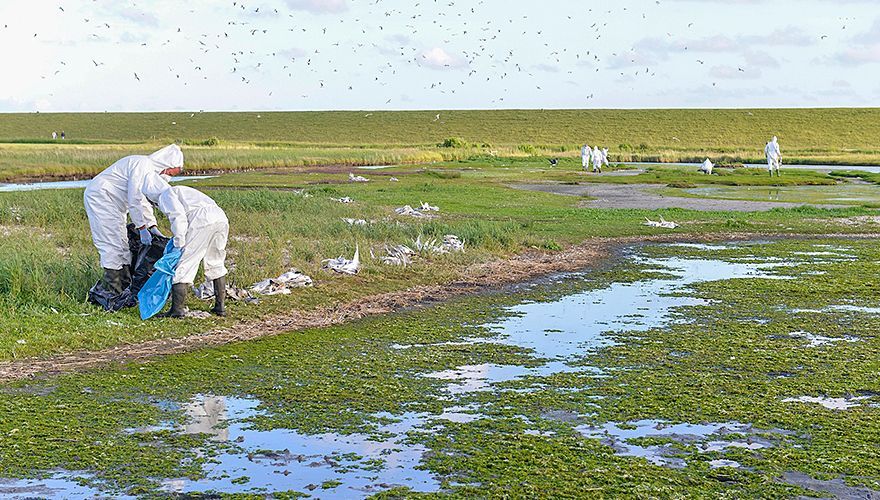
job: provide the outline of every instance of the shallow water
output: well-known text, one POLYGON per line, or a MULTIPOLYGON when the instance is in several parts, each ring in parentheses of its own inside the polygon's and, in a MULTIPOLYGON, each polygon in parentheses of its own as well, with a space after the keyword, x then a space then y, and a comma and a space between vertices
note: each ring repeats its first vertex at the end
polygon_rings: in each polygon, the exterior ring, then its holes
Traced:
POLYGON ((705 198, 796 203, 819 203, 856 205, 880 203, 880 189, 875 185, 848 184, 829 186, 787 186, 777 187, 755 186, 723 186, 703 187, 684 189, 687 193, 705 198))
MULTIPOLYGON (((22 183, 0 184, 0 192, 14 192, 57 189, 63 189, 86 188, 91 179, 86 180, 72 181, 39 182, 33 183, 22 183)), ((171 182, 194 181, 212 178, 216 176, 179 176, 171 178, 171 182)))
MULTIPOLYGON (((249 419, 271 413, 261 408, 259 400, 219 395, 198 395, 187 401, 162 403, 165 409, 182 409, 187 421, 167 424, 159 429, 210 435, 210 440, 232 446, 206 467, 204 479, 162 478, 160 487, 167 493, 218 491, 229 493, 297 490, 323 498, 362 498, 400 485, 419 492, 438 491, 441 479, 419 468, 428 449, 408 439, 408 432, 430 431, 445 422, 469 423, 485 417, 481 405, 463 401, 475 393, 532 390, 501 388, 497 384, 563 373, 583 373, 591 377, 608 376, 596 367, 582 366, 583 355, 612 344, 609 334, 618 331, 640 331, 667 326, 681 320, 675 309, 685 306, 712 306, 708 301, 688 294, 688 287, 699 282, 745 278, 780 279, 772 270, 798 264, 790 262, 726 262, 709 258, 713 253, 728 247, 719 245, 687 246, 703 252, 706 258, 648 258, 635 254, 631 260, 662 272, 663 276, 568 294, 545 302, 525 300, 506 308, 502 319, 483 325, 488 333, 486 337, 434 344, 392 344, 387 347, 400 351, 491 343, 527 348, 538 362, 534 365, 472 364, 420 374, 444 383, 440 398, 447 409, 440 415, 416 413, 371 415, 381 423, 368 434, 306 434, 288 429, 256 430, 249 419)), ((746 423, 673 423, 647 421, 611 423, 596 427, 574 427, 587 438, 598 439, 622 455, 640 457, 662 466, 683 467, 687 462, 673 446, 640 446, 627 440, 646 436, 672 438, 676 443, 697 445, 701 453, 721 453, 730 448, 756 449, 775 445, 771 440, 725 438, 725 433, 753 433, 746 423)), ((70 478, 85 475, 62 472, 49 481, 0 483, 0 489, 19 487, 49 487, 44 496, 77 497, 93 495, 93 491, 78 486, 70 478)), ((576 424, 584 414, 547 415, 547 419, 576 424)), ((559 282, 591 279, 590 273, 576 273, 544 286, 554 286, 559 282)), ((740 467, 739 463, 719 458, 709 464, 713 467, 740 467)), ((803 262, 810 262, 815 255, 801 255, 803 262)), ((136 433, 158 429, 133 429, 136 433)))

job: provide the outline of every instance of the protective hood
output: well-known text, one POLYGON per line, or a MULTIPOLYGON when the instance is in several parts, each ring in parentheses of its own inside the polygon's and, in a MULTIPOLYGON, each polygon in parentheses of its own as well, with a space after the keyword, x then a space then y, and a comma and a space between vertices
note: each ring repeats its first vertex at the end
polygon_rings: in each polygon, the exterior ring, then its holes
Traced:
POLYGON ((180 147, 175 144, 171 144, 153 153, 148 156, 154 163, 157 173, 170 168, 183 168, 184 161, 184 157, 180 147))
POLYGON ((146 176, 142 189, 143 194, 150 202, 155 204, 158 203, 159 198, 165 191, 171 187, 160 175, 152 174, 146 176))

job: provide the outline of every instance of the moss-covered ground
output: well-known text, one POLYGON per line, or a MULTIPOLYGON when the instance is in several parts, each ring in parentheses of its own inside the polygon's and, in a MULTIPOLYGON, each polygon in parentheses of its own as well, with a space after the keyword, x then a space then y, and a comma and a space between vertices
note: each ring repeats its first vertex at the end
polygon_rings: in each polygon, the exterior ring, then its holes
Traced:
MULTIPOLYGON (((506 344, 467 341, 498 338, 499 331, 488 326, 512 315, 511 305, 556 301, 568 295, 603 289, 612 283, 641 283, 670 276, 650 263, 625 259, 568 280, 468 299, 326 329, 303 331, 247 343, 228 345, 146 363, 48 379, 7 384, 0 388, 0 477, 21 478, 67 470, 111 493, 152 494, 162 478, 199 477, 216 454, 236 451, 237 443, 218 443, 203 435, 181 435, 173 430, 186 416, 167 401, 183 403, 202 393, 259 400, 261 410, 248 423, 256 429, 292 429, 301 433, 376 434, 383 421, 412 412, 438 416, 446 408, 469 406, 479 418, 470 422, 434 421, 429 430, 413 430, 407 441, 427 447, 422 464, 440 483, 438 494, 462 497, 742 497, 783 498, 812 493, 781 481, 783 473, 797 471, 824 480, 842 478, 849 484, 880 490, 880 397, 880 314, 871 311, 880 304, 880 253, 874 241, 840 239, 824 241, 785 240, 715 247, 645 246, 636 251, 647 258, 713 259, 726 262, 786 264, 763 270, 778 280, 759 276, 697 283, 674 293, 708 301, 673 309, 671 323, 647 329, 613 329, 602 335, 611 342, 585 349, 565 363, 592 369, 528 375, 490 385, 487 390, 450 395, 446 380, 423 376, 438 371, 487 364, 541 367, 547 362, 540 352, 506 344), (626 429, 647 418, 659 428, 676 423, 750 425, 749 430, 712 436, 713 441, 770 443, 762 447, 707 448, 704 441, 672 437, 646 437, 623 445, 662 446, 686 464, 678 469, 618 454, 606 439, 584 437, 583 428, 612 423, 626 429), (852 402, 850 409, 836 411, 814 403, 785 402, 802 396, 840 398, 852 402), (833 339, 812 348, 802 333, 833 339), (718 459, 735 460, 741 467, 713 467, 718 459)), ((309 495, 354 494, 332 480, 309 495)), ((387 484, 380 496, 420 496, 414 492, 387 484)), ((228 488, 247 491, 248 477, 229 478, 228 488)))

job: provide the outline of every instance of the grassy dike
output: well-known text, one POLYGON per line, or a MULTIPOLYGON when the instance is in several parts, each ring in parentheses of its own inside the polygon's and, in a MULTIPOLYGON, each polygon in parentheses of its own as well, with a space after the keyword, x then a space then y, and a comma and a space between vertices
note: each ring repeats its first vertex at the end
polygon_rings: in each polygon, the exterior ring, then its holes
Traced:
POLYGON ((83 178, 93 175, 123 155, 148 153, 173 140, 186 146, 187 163, 192 171, 227 171, 311 165, 369 165, 399 163, 424 163, 484 156, 577 156, 583 142, 610 148, 612 161, 701 162, 707 157, 728 162, 763 162, 763 146, 773 134, 781 138, 786 163, 837 164, 880 164, 880 149, 875 138, 880 134, 880 110, 874 108, 854 109, 708 110, 544 110, 440 111, 441 120, 435 120, 436 111, 370 112, 108 113, 0 114, 0 182, 26 178, 83 178), (48 139, 53 130, 65 130, 69 139, 55 142, 48 139))

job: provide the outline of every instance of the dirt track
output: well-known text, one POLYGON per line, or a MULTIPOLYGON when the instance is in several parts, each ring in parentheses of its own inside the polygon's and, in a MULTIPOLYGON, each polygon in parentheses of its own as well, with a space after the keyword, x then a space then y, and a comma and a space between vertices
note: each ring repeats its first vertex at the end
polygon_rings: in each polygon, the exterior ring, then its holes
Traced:
MULTIPOLYGON (((790 208, 805 205, 800 203, 748 201, 665 196, 649 191, 661 186, 654 184, 614 184, 590 183, 577 185, 555 184, 527 184, 513 185, 514 188, 574 196, 587 196, 595 199, 582 202, 580 206, 587 208, 657 209, 680 208, 702 211, 735 211, 739 212, 766 211, 776 208, 790 208)), ((850 208, 845 205, 813 205, 822 208, 850 208)))
POLYGON ((595 238, 556 253, 533 252, 474 266, 464 272, 461 278, 451 283, 416 287, 400 291, 369 296, 349 302, 307 311, 296 311, 258 321, 245 322, 231 327, 180 338, 159 339, 135 344, 126 344, 98 351, 83 351, 43 358, 0 362, 0 383, 10 381, 89 370, 116 363, 144 362, 157 357, 194 351, 202 348, 255 339, 308 328, 326 327, 370 316, 388 313, 500 288, 508 285, 530 281, 553 273, 579 270, 595 266, 622 247, 640 243, 729 241, 771 237, 831 237, 880 238, 879 234, 823 235, 781 235, 745 233, 722 233, 695 235, 675 233, 650 236, 615 238, 595 238))

